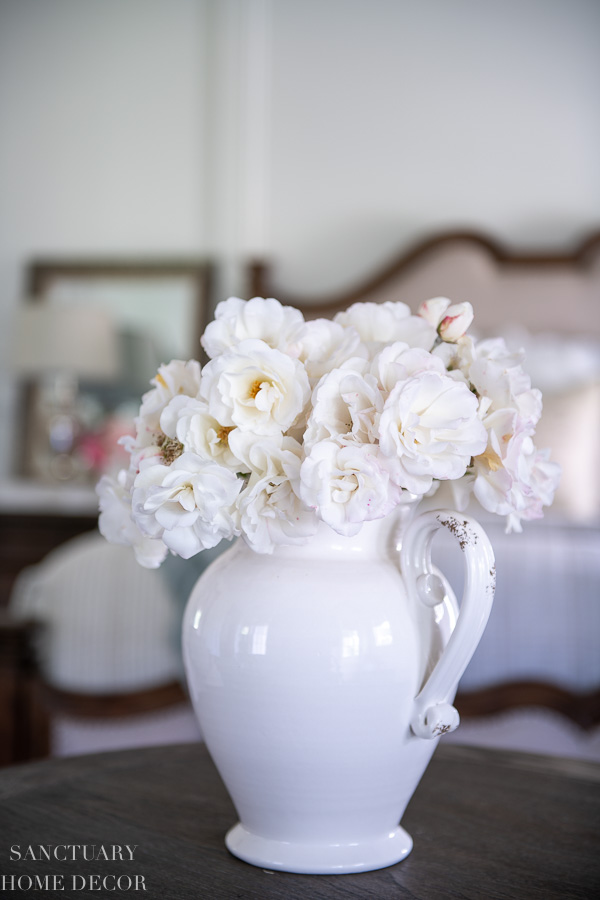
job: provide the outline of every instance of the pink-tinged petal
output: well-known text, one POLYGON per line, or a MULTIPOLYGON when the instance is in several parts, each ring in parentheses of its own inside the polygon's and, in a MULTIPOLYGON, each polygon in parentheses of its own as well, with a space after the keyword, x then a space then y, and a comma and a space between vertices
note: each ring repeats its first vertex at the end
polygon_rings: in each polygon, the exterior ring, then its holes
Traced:
POLYGON ((463 302, 449 307, 444 317, 439 324, 438 331, 442 340, 449 342, 456 342, 463 336, 471 324, 474 317, 473 308, 471 304, 467 302, 463 302))

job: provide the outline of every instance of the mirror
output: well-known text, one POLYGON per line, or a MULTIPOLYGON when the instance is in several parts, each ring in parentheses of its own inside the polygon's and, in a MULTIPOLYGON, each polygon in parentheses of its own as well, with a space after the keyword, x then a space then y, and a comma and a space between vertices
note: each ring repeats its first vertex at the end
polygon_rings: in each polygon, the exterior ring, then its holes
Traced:
MULTIPOLYGON (((122 459, 122 452, 115 448, 115 432, 131 424, 140 401, 159 365, 172 359, 202 358, 199 340, 210 314, 211 265, 204 261, 56 260, 33 261, 27 269, 27 311, 38 315, 20 316, 27 329, 45 328, 40 345, 53 344, 56 359, 43 362, 26 333, 20 339, 24 346, 14 364, 25 382, 24 412, 21 475, 49 480, 95 480, 101 472, 115 468, 122 459), (71 345, 86 342, 100 354, 100 322, 112 334, 112 361, 95 360, 95 366, 79 362, 82 348, 71 345), (79 322, 69 331, 64 322, 79 322)), ((90 360, 94 349, 83 354, 90 360)))

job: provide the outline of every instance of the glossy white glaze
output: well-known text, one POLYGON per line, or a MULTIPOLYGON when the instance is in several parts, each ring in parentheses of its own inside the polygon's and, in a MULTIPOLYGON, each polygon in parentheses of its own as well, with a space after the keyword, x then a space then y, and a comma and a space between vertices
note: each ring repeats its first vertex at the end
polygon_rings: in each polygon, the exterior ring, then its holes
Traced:
POLYGON ((235 855, 263 868, 310 873, 342 873, 374 869, 395 863, 409 854, 413 841, 398 824, 435 748, 438 735, 457 726, 459 717, 451 705, 459 678, 477 645, 491 606, 493 557, 489 542, 477 524, 455 513, 437 512, 420 515, 404 533, 401 575, 397 523, 391 519, 367 523, 355 538, 343 538, 324 526, 306 546, 278 548, 272 556, 257 555, 240 540, 207 569, 192 592, 185 614, 183 632, 184 659, 192 699, 209 750, 234 801, 241 823, 229 832, 226 844, 235 855), (466 558, 466 588, 457 628, 457 604, 447 584, 432 568, 428 552, 433 532, 445 526, 455 535, 466 558))

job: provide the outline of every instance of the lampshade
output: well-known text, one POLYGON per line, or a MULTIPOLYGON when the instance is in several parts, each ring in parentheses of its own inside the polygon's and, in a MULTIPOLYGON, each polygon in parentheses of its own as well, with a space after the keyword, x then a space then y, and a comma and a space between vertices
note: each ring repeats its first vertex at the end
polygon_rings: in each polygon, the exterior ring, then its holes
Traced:
POLYGON ((39 376, 54 372, 68 373, 84 379, 97 380, 115 379, 119 372, 119 358, 117 333, 110 315, 105 311, 92 306, 74 305, 61 305, 44 302, 25 302, 20 305, 17 315, 12 355, 12 370, 22 376, 39 376))

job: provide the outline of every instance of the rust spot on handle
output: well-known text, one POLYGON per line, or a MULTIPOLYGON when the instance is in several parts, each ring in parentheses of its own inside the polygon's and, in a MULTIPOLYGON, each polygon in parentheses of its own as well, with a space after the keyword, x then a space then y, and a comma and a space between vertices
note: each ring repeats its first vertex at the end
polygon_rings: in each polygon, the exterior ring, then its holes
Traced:
POLYGON ((438 517, 440 524, 448 529, 458 541, 461 550, 464 552, 468 545, 476 546, 478 540, 477 535, 469 528, 469 524, 467 520, 461 521, 454 517, 448 517, 443 519, 438 517))

